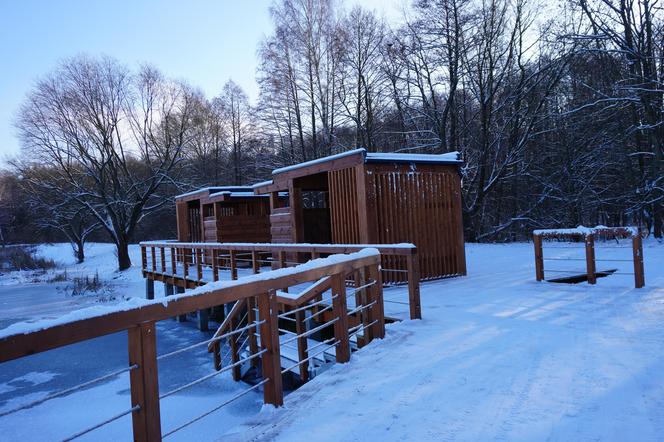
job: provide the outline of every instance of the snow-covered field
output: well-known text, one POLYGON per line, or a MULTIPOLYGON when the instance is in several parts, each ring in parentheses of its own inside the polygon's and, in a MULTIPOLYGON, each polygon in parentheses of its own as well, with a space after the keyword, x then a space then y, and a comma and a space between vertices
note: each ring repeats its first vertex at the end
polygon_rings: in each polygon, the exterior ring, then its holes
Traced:
MULTIPOLYGON (((664 429, 664 244, 645 242, 646 288, 637 290, 630 275, 616 275, 598 279, 598 285, 535 283, 532 244, 467 245, 468 277, 426 283, 422 285, 423 320, 389 324, 386 337, 353 354, 350 364, 337 365, 286 397, 284 408, 261 407, 261 394, 250 394, 173 437, 184 440, 367 440, 663 440, 664 429)), ((98 274, 104 283, 103 300, 145 295, 139 267, 117 274, 112 246, 94 243, 85 264, 76 266, 67 245, 41 246, 41 253, 62 262, 60 267, 42 275, 15 272, 0 276, 0 328, 19 320, 53 317, 97 302, 96 295, 71 297, 66 282, 47 282, 66 267, 68 276, 98 274)), ((0 365, 0 412, 126 365, 126 334, 120 333, 0 365)), ((56 440, 129 407, 128 378, 122 375, 88 389, 0 419, 0 440, 56 440)), ((162 401, 162 426, 165 431, 218 404, 245 387, 222 376, 162 401)), ((163 392, 210 372, 213 366, 205 350, 160 363, 160 383, 163 392)), ((163 320, 158 326, 159 354, 208 337, 189 325, 163 320)), ((87 440, 129 440, 131 423, 128 417, 91 434, 87 440)), ((630 256, 627 249, 598 249, 597 258, 619 259, 630 256)), ((544 249, 547 257, 579 257, 580 249, 544 249)), ((582 262, 546 262, 553 269, 582 269, 582 262)), ((630 271, 628 262, 598 263, 598 269, 619 268, 619 272, 630 271)), ((140 262, 137 246, 131 252, 135 266, 140 262)), ((404 288, 387 289, 386 299, 404 288)))

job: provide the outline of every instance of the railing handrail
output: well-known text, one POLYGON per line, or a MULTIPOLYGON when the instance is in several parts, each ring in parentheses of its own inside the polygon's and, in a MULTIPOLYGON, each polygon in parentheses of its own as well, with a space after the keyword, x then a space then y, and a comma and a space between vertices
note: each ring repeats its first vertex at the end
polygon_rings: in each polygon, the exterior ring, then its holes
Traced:
POLYGON ((321 253, 350 253, 359 251, 366 248, 373 248, 378 250, 384 254, 409 256, 417 253, 417 247, 413 244, 409 243, 395 244, 328 244, 306 243, 289 244, 285 243, 281 244, 277 243, 230 243, 208 242, 182 242, 175 240, 167 240, 163 241, 145 241, 138 243, 142 247, 171 247, 194 248, 206 250, 211 250, 215 249, 254 252, 278 252, 282 251, 286 252, 321 253))
POLYGON ((65 323, 41 328, 37 322, 33 330, 15 332, 0 336, 0 363, 37 353, 128 329, 147 322, 154 322, 190 312, 265 294, 271 291, 318 279, 331 274, 342 273, 346 274, 367 266, 380 264, 380 253, 376 250, 368 248, 348 255, 337 255, 315 261, 311 261, 297 266, 249 276, 236 280, 214 282, 195 289, 188 293, 150 301, 145 301, 143 305, 131 308, 115 307, 106 312, 65 323))

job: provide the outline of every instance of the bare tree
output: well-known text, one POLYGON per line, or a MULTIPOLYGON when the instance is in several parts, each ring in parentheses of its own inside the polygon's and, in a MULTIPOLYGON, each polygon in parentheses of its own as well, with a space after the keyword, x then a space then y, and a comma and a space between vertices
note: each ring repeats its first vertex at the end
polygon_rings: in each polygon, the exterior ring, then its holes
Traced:
POLYGON ((54 71, 36 84, 21 108, 16 123, 23 146, 24 160, 51 166, 57 179, 71 189, 70 199, 90 211, 117 247, 118 268, 123 271, 131 266, 128 248, 138 224, 144 216, 164 205, 167 200, 158 194, 163 185, 171 181, 188 141, 192 108, 192 94, 188 87, 165 80, 155 69, 146 66, 134 76, 114 59, 79 57, 65 61, 54 71))

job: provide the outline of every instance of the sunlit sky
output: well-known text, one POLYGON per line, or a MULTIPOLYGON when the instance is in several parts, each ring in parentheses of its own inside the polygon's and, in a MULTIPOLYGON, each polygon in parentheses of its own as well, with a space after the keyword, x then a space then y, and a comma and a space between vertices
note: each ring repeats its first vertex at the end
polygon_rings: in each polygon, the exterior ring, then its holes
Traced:
MULTIPOLYGON (((226 80, 232 79, 242 86, 252 100, 256 98, 258 89, 255 79, 257 45, 271 30, 269 7, 273 0, 115 0, 111 1, 69 0, 0 0, 0 145, 0 165, 17 152, 19 148, 12 122, 20 104, 36 80, 54 68, 61 59, 83 53, 93 55, 109 55, 132 67, 147 62, 157 67, 168 77, 185 79, 191 84, 202 89, 210 97, 218 94, 226 80)), ((409 0, 346 0, 346 5, 360 4, 379 13, 389 22, 398 20, 409 0)))

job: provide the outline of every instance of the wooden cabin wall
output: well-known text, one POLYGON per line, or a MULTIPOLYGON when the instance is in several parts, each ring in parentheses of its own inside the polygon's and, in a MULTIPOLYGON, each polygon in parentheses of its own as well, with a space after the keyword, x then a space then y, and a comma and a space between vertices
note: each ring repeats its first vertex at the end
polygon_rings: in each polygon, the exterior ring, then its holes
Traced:
POLYGON ((328 172, 330 211, 330 216, 332 235, 332 242, 336 244, 352 244, 361 243, 361 237, 358 208, 358 194, 356 172, 356 167, 341 169, 328 172))
POLYGON ((176 215, 177 233, 177 237, 178 241, 186 242, 190 241, 189 232, 189 222, 188 215, 187 202, 179 201, 176 204, 176 215))
POLYGON ((216 234, 219 242, 271 242, 270 209, 268 198, 255 198, 248 201, 233 203, 218 203, 217 211, 216 234))
MULTIPOLYGON (((398 243, 411 242, 417 246, 420 265, 421 278, 426 279, 462 275, 466 273, 462 218, 460 175, 455 166, 439 165, 420 165, 414 166, 399 164, 369 164, 367 168, 368 177, 367 184, 373 191, 368 193, 375 196, 373 220, 375 224, 375 233, 369 236, 377 243, 398 243)), ((406 264, 395 258, 390 258, 382 264, 384 268, 404 269, 406 264)), ((405 280, 405 274, 397 272, 386 272, 386 281, 399 282, 405 280)))

